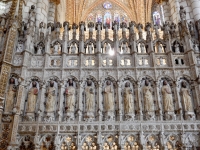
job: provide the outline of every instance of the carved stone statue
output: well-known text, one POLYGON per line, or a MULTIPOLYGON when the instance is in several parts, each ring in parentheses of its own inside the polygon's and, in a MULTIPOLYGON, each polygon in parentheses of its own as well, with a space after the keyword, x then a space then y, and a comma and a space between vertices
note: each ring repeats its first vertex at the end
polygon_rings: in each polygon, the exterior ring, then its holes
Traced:
POLYGON ((29 113, 30 111, 31 113, 35 111, 36 104, 37 100, 38 92, 37 84, 34 80, 32 83, 32 88, 29 90, 28 94, 27 107, 27 111, 25 111, 29 113))
POLYGON ((174 46, 175 46, 175 53, 180 53, 180 50, 179 43, 176 42, 174 46))
POLYGON ((105 53, 108 54, 111 49, 110 44, 106 43, 105 48, 105 53))
POLYGON ((173 21, 172 24, 170 26, 170 30, 171 38, 176 38, 177 37, 176 30, 176 25, 173 21))
POLYGON ((22 52, 24 47, 23 45, 23 41, 21 40, 18 41, 16 52, 17 51, 18 52, 22 52))
POLYGON ((59 42, 56 42, 54 46, 54 54, 59 54, 61 52, 61 48, 59 42))
POLYGON ((105 111, 109 112, 113 112, 114 110, 114 93, 113 88, 111 84, 111 81, 107 81, 106 83, 107 85, 104 90, 104 103, 105 111))
POLYGON ((43 54, 43 43, 39 43, 37 46, 37 54, 39 55, 43 54))
POLYGON ((4 111, 7 112, 11 112, 13 108, 14 101, 14 97, 15 99, 17 89, 15 83, 15 79, 14 78, 10 78, 9 82, 9 86, 6 98, 6 102, 4 111))
POLYGON ((75 101, 75 88, 73 86, 73 81, 74 80, 70 79, 69 79, 68 83, 69 81, 69 86, 66 90, 65 92, 67 97, 67 112, 73 112, 74 111, 75 101))
POLYGON ((30 10, 29 11, 29 20, 30 26, 33 26, 35 24, 36 18, 35 6, 33 5, 32 5, 30 10))
POLYGON ((55 108, 56 96, 56 88, 54 86, 54 81, 50 81, 50 86, 48 88, 47 93, 46 108, 46 112, 54 112, 55 108))
POLYGON ((150 85, 149 87, 149 83, 146 79, 145 81, 145 86, 143 87, 143 91, 144 105, 144 109, 146 112, 150 112, 154 111, 154 104, 153 100, 152 89, 150 85))
POLYGON ((158 53, 163 53, 163 48, 161 43, 159 41, 158 43, 158 53))
POLYGON ((190 21, 188 26, 189 26, 190 35, 193 37, 195 37, 195 30, 194 27, 195 29, 194 24, 192 21, 190 21))
POLYGON ((122 52, 124 53, 128 53, 128 48, 126 42, 123 42, 122 47, 122 52))
POLYGON ((94 112, 94 101, 95 103, 94 95, 94 91, 92 86, 92 82, 93 81, 89 80, 87 82, 87 87, 85 88, 86 98, 86 111, 89 112, 94 112))
POLYGON ((181 20, 185 20, 186 18, 186 12, 183 6, 180 6, 180 11, 179 12, 181 20))
POLYGON ((144 43, 140 43, 141 53, 146 53, 145 48, 145 44, 144 43))
POLYGON ((193 107, 191 98, 191 94, 188 89, 187 90, 186 83, 184 82, 182 82, 181 94, 182 94, 184 109, 185 107, 185 111, 192 112, 193 112, 193 107))
POLYGON ((75 54, 76 52, 76 46, 74 42, 73 41, 71 48, 71 54, 75 54))
POLYGON ((163 81, 163 86, 161 90, 162 92, 163 97, 164 111, 167 112, 173 112, 174 110, 173 101, 171 89, 169 85, 168 85, 166 80, 163 81))
POLYGON ((88 54, 90 54, 94 53, 93 50, 93 44, 90 42, 88 45, 88 54))
POLYGON ((199 48, 198 43, 195 43, 193 47, 194 47, 194 51, 198 53, 199 53, 199 48))
POLYGON ((128 82, 126 82, 124 92, 124 108, 125 114, 133 113, 134 111, 134 106, 133 105, 134 103, 133 98, 133 94, 132 96, 133 92, 130 86, 130 83, 128 82))

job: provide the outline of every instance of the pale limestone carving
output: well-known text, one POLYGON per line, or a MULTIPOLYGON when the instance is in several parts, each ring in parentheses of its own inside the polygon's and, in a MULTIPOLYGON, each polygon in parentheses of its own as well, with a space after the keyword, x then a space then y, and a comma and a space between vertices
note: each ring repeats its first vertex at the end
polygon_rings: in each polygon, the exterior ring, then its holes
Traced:
POLYGON ((105 111, 109 112, 113 112, 114 110, 114 93, 113 88, 111 84, 111 81, 107 81, 106 84, 106 86, 104 90, 104 105, 105 111))
POLYGON ((142 53, 146 53, 145 46, 145 44, 144 43, 140 43, 141 54, 142 53))
POLYGON ((130 86, 130 83, 128 82, 126 82, 124 90, 124 108, 125 114, 129 114, 134 112, 134 108, 133 103, 134 105, 133 96, 133 91, 130 86))
POLYGON ((93 44, 90 42, 88 45, 88 54, 93 54, 94 52, 93 44))
POLYGON ((168 85, 166 80, 163 81, 163 86, 161 90, 162 92, 163 97, 164 109, 165 112, 173 112, 174 111, 173 100, 171 89, 169 85, 168 85))
POLYGON ((56 95, 56 89, 54 85, 54 81, 50 81, 50 85, 47 90, 47 94, 46 92, 47 96, 46 105, 46 112, 53 112, 55 109, 56 95))
POLYGON ((9 86, 6 98, 6 102, 4 110, 6 112, 12 112, 14 104, 14 100, 16 95, 17 88, 15 84, 15 79, 14 78, 10 78, 9 82, 9 86))
POLYGON ((193 108, 191 96, 191 94, 188 89, 187 90, 186 83, 184 82, 182 82, 182 86, 181 90, 183 101, 183 103, 185 111, 189 112, 193 112, 194 111, 193 108))
POLYGON ((178 42, 176 42, 174 46, 175 48, 175 53, 180 53, 180 46, 178 42))
POLYGON ((36 81, 32 82, 32 88, 30 89, 28 93, 27 106, 27 111, 25 112, 29 112, 28 113, 30 112, 33 113, 35 110, 37 99, 38 93, 39 91, 37 87, 37 83, 35 82, 36 81))
POLYGON ((67 100, 67 107, 66 105, 67 109, 67 112, 73 112, 74 111, 75 101, 75 88, 73 86, 73 81, 71 78, 69 81, 69 88, 68 86, 66 90, 67 100))
POLYGON ((143 88, 143 92, 144 104, 144 109, 146 112, 150 112, 154 111, 154 102, 152 93, 152 89, 151 86, 150 86, 148 81, 146 79, 145 84, 143 88))
POLYGON ((89 80, 87 82, 87 87, 85 88, 86 98, 86 111, 89 112, 94 112, 94 101, 95 103, 94 94, 94 90, 92 86, 92 82, 93 81, 89 80))

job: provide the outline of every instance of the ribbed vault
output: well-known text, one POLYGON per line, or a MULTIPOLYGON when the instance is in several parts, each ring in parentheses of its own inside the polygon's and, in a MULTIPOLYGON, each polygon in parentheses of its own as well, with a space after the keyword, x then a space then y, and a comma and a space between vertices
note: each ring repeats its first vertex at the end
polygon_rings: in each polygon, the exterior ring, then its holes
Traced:
POLYGON ((85 21, 87 17, 91 12, 94 8, 101 4, 102 4, 106 1, 108 1, 114 4, 119 6, 121 9, 121 11, 125 12, 130 19, 140 23, 144 24, 147 22, 151 22, 152 5, 156 4, 154 3, 159 3, 162 1, 154 0, 66 0, 66 21, 67 19, 70 23, 71 24, 74 22, 79 23, 77 22, 84 21, 85 21))

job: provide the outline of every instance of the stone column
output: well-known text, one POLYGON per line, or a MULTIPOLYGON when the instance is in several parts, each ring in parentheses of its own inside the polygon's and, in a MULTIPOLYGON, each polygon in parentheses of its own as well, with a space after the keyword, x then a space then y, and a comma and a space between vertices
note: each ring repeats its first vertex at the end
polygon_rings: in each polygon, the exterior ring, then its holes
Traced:
POLYGON ((98 108, 97 112, 98 116, 98 121, 102 121, 103 118, 102 117, 103 108, 102 103, 103 98, 102 93, 102 87, 103 89, 102 84, 101 82, 98 82, 98 99, 97 97, 98 104, 98 108))
POLYGON ((180 118, 179 119, 183 120, 183 110, 181 102, 180 94, 178 86, 179 86, 179 82, 177 80, 174 85, 175 87, 174 86, 175 90, 175 100, 177 100, 177 103, 178 105, 176 109, 177 110, 179 115, 180 115, 180 118))
POLYGON ((141 121, 143 121, 143 116, 142 109, 142 105, 140 93, 140 84, 138 80, 136 87, 136 98, 138 102, 138 105, 139 117, 138 119, 141 121))
POLYGON ((9 146, 13 147, 13 148, 18 146, 17 135, 18 127, 20 118, 21 108, 20 108, 23 95, 23 93, 24 87, 21 85, 20 84, 17 95, 17 100, 15 108, 16 110, 13 120, 13 121, 12 127, 11 138, 9 146))
POLYGON ((116 117, 116 120, 119 119, 119 121, 123 121, 122 118, 122 111, 123 113, 122 108, 123 108, 122 103, 122 99, 123 101, 121 94, 122 90, 121 86, 122 87, 118 82, 117 87, 117 97, 119 98, 115 99, 119 102, 117 102, 118 106, 118 115, 117 113, 118 117, 117 119, 116 117))
POLYGON ((39 114, 38 115, 38 121, 42 121, 42 117, 44 114, 45 109, 44 104, 45 100, 46 86, 45 84, 44 84, 41 89, 41 95, 39 103, 39 111, 37 111, 41 113, 39 114))
POLYGON ((97 22, 96 25, 96 27, 95 27, 97 31, 96 32, 96 49, 95 53, 101 53, 101 37, 102 23, 101 22, 97 22))
POLYGON ((82 117, 83 113, 82 115, 83 111, 83 107, 82 103, 83 97, 82 95, 83 91, 83 87, 81 86, 81 82, 77 83, 80 84, 78 86, 79 90, 78 91, 79 94, 78 99, 79 97, 78 102, 78 109, 77 114, 78 112, 77 117, 78 115, 78 121, 81 121, 82 119, 82 117))
POLYGON ((18 24, 17 20, 14 19, 17 6, 19 4, 18 1, 20 0, 14 0, 10 9, 10 15, 11 19, 9 23, 10 23, 11 27, 8 29, 7 34, 5 38, 6 42, 5 47, 3 47, 3 53, 2 51, 3 59, 1 60, 2 65, 0 71, 0 107, 0 127, 2 123, 2 116, 4 103, 5 97, 6 89, 8 82, 11 70, 11 65, 13 52, 17 36, 18 30, 18 24))
POLYGON ((200 87, 200 83, 198 82, 197 82, 193 84, 192 87, 194 95, 193 99, 194 97, 194 101, 193 106, 194 104, 193 108, 194 106, 194 110, 196 110, 196 112, 197 118, 195 119, 200 120, 200 99, 199 95, 200 87))
POLYGON ((193 12, 194 20, 196 21, 200 19, 200 12, 199 14, 200 10, 200 0, 190 0, 191 4, 191 8, 193 12))
POLYGON ((48 1, 49 5, 48 16, 48 21, 46 22, 50 23, 54 23, 55 17, 56 4, 52 2, 50 4, 48 1))
POLYGON ((155 83, 156 87, 155 90, 156 88, 156 93, 155 91, 156 95, 155 93, 156 97, 158 106, 158 109, 159 113, 158 111, 159 115, 159 118, 162 122, 163 118, 163 111, 162 107, 163 109, 162 105, 159 92, 159 82, 157 82, 155 83))
POLYGON ((65 84, 63 83, 62 82, 60 87, 59 91, 60 89, 59 96, 58 105, 59 109, 58 107, 58 113, 57 111, 58 115, 58 119, 57 119, 59 122, 62 121, 63 114, 63 110, 65 110, 66 103, 64 103, 66 95, 65 97, 64 93, 65 95, 64 91, 65 93, 65 84))

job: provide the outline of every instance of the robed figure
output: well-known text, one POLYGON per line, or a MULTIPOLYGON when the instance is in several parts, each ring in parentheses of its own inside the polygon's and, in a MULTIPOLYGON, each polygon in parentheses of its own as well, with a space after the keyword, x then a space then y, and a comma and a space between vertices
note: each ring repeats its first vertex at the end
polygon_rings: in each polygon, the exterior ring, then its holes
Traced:
POLYGON ((28 93, 27 106, 27 111, 26 112, 30 113, 34 113, 37 101, 38 91, 37 84, 34 80, 32 83, 32 87, 29 91, 28 93))
POLYGON ((163 81, 163 86, 161 92, 162 90, 163 99, 164 107, 164 111, 167 112, 173 112, 174 110, 173 101, 172 94, 170 86, 169 87, 166 80, 163 81))
POLYGON ((47 94, 46 107, 46 111, 47 113, 52 112, 54 112, 55 108, 56 96, 56 88, 54 86, 54 81, 50 81, 50 85, 47 90, 47 94))
POLYGON ((94 90, 92 86, 92 82, 93 81, 89 80, 87 82, 87 87, 85 88, 86 102, 86 111, 89 112, 94 112, 94 104, 95 100, 94 95, 94 90))
POLYGON ((133 92, 130 86, 130 83, 128 82, 126 82, 124 90, 124 108, 125 114, 129 114, 134 113, 133 98, 133 94, 132 96, 133 92))
POLYGON ((9 86, 6 98, 6 101, 4 111, 7 112, 11 112, 13 109, 14 101, 16 94, 17 88, 15 84, 15 79, 14 78, 10 78, 9 82, 9 86))
POLYGON ((154 105, 153 100, 152 89, 150 85, 149 87, 149 83, 146 79, 145 81, 145 84, 143 88, 143 92, 144 104, 144 109, 146 112, 150 112, 154 111, 154 105))
POLYGON ((187 88, 186 83, 184 82, 182 82, 181 94, 182 94, 184 108, 186 112, 193 112, 194 111, 193 108, 191 96, 191 94, 187 88))
POLYGON ((67 107, 67 112, 73 112, 74 111, 75 103, 75 89, 73 85, 73 80, 71 79, 69 79, 69 87, 67 87, 65 92, 67 97, 67 104, 66 109, 67 107))
POLYGON ((104 90, 104 107, 106 112, 114 112, 114 92, 110 81, 107 81, 106 84, 106 86, 104 90))

